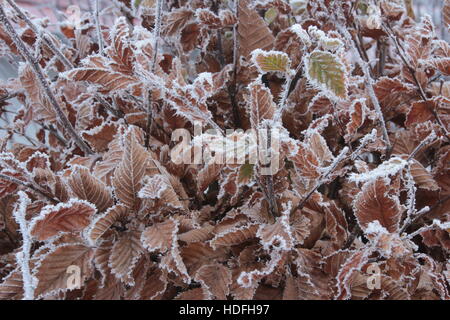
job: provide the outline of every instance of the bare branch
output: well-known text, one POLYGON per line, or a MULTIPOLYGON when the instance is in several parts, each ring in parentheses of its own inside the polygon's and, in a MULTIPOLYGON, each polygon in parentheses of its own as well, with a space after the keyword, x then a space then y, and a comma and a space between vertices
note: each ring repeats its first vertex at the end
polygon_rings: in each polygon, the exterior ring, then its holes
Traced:
POLYGON ((0 4, 0 21, 5 27, 19 51, 32 68, 43 90, 57 115, 58 119, 61 124, 69 133, 83 152, 87 154, 91 154, 93 153, 89 146, 83 141, 76 131, 59 105, 50 87, 38 62, 34 60, 30 52, 9 21, 4 10, 4 6, 0 4))
POLYGON ((10 5, 16 12, 21 19, 26 22, 33 32, 37 35, 42 34, 42 40, 50 49, 54 54, 58 56, 58 57, 64 65, 67 70, 74 68, 73 64, 68 60, 65 56, 55 45, 52 40, 50 35, 47 34, 45 30, 39 30, 37 26, 31 21, 15 3, 14 0, 6 0, 10 5))

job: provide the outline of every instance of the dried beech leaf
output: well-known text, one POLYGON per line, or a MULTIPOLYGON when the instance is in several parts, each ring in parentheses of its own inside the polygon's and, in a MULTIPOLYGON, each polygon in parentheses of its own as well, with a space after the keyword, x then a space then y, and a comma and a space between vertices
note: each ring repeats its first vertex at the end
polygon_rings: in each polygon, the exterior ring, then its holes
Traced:
POLYGON ((104 211, 113 205, 113 201, 111 191, 100 181, 92 175, 86 167, 76 166, 68 180, 69 185, 78 198, 89 201, 91 203, 95 204, 99 211, 104 211))
POLYGON ((45 240, 56 235, 61 232, 79 232, 89 225, 91 217, 96 212, 96 208, 91 204, 85 201, 73 199, 66 203, 61 203, 55 206, 48 206, 43 209, 38 217, 32 221, 31 234, 33 236, 40 241, 45 240))
POLYGON ((250 224, 252 225, 244 226, 239 228, 233 229, 228 230, 218 234, 210 241, 211 246, 215 249, 216 248, 224 246, 230 246, 240 244, 255 237, 256 237, 256 233, 258 229, 258 225, 254 224, 250 224))
POLYGON ((92 270, 92 266, 91 262, 93 254, 92 249, 82 244, 65 244, 58 247, 43 257, 39 264, 34 272, 34 275, 39 281, 35 290, 35 295, 37 296, 50 294, 55 292, 68 290, 68 278, 70 275, 67 271, 70 266, 76 266, 80 268, 81 284, 88 278, 92 270))
POLYGON ((144 177, 145 171, 149 156, 147 152, 138 141, 134 132, 130 131, 124 136, 124 150, 121 162, 115 171, 112 183, 115 189, 115 193, 124 205, 131 209, 136 208, 139 204, 138 197, 138 193, 142 185, 142 178, 144 177))
POLYGON ((442 13, 443 21, 446 24, 447 28, 450 28, 450 1, 448 0, 444 0, 444 4, 442 13))
POLYGON ((0 285, 0 300, 18 300, 22 299, 24 290, 23 289, 22 271, 20 269, 16 269, 11 271, 9 275, 2 279, 2 283, 0 285))
POLYGON ((250 85, 251 104, 250 111, 250 120, 253 128, 258 128, 259 124, 264 120, 273 120, 276 110, 276 106, 273 100, 272 94, 269 89, 265 87, 262 83, 257 83, 257 82, 250 85))
POLYGON ((89 240, 95 243, 108 229, 127 215, 128 209, 121 204, 117 204, 110 208, 103 214, 99 216, 93 221, 88 234, 89 240))
POLYGON ((209 292, 213 296, 218 300, 226 300, 226 298, 229 293, 229 285, 231 284, 232 278, 231 271, 226 267, 220 264, 213 264, 211 265, 205 265, 198 269, 195 276, 195 280, 200 282, 204 284, 209 292))
POLYGON ((263 18, 259 15, 255 9, 251 8, 251 1, 247 0, 239 0, 238 15, 238 24, 239 46, 239 54, 249 59, 251 53, 256 49, 268 50, 272 49, 275 39, 263 18))
POLYGON ((140 238, 141 233, 136 231, 131 231, 126 233, 125 233, 116 241, 112 247, 108 265, 111 267, 111 271, 115 276, 126 284, 134 285, 134 281, 131 276, 131 272, 132 272, 139 258, 143 252, 143 249, 141 245, 140 238))
POLYGON ((106 92, 119 90, 128 88, 139 83, 138 79, 134 77, 107 69, 95 68, 82 68, 69 71, 66 76, 68 80, 81 81, 85 81, 102 87, 102 90, 106 91, 106 92))
POLYGON ((150 251, 154 251, 158 250, 164 252, 171 249, 175 236, 178 230, 178 224, 174 219, 169 219, 164 222, 155 224, 147 228, 142 232, 141 241, 143 245, 146 249, 150 251))
POLYGON ((438 184, 437 184, 432 175, 427 169, 423 167, 423 165, 416 160, 412 160, 412 162, 410 166, 411 170, 411 174, 413 177, 415 182, 420 188, 432 191, 437 191, 439 188, 438 184))
POLYGON ((389 180, 383 178, 379 178, 373 181, 368 182, 363 186, 360 193, 356 197, 354 202, 355 214, 362 229, 366 229, 369 223, 376 220, 390 232, 397 232, 403 209, 399 202, 398 196, 392 193, 389 180))
POLYGON ((139 192, 139 197, 148 199, 159 200, 165 205, 170 206, 174 208, 182 208, 183 206, 179 199, 179 198, 169 181, 165 176, 157 174, 153 176, 147 180, 143 188, 139 192))

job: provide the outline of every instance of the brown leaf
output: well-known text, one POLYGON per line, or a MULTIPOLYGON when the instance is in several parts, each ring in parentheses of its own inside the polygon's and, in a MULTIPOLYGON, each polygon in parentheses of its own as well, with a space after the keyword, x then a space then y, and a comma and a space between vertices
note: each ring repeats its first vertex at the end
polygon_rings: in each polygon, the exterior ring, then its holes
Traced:
POLYGON ((247 0, 239 0, 238 15, 238 24, 239 46, 239 53, 248 59, 252 51, 256 49, 270 50, 273 47, 275 39, 271 31, 264 20, 251 5, 251 1, 247 0))
POLYGON ((166 20, 163 24, 163 33, 169 36, 174 36, 181 31, 182 27, 186 25, 188 21, 192 19, 194 15, 193 11, 184 7, 176 9, 171 12, 171 14, 166 16, 166 20))
POLYGON ((96 211, 95 207, 86 201, 72 199, 66 203, 61 203, 55 206, 51 205, 44 208, 41 212, 39 216, 32 221, 31 235, 35 237, 40 241, 42 241, 54 236, 61 232, 79 232, 89 225, 91 217, 96 211))
POLYGON ((17 268, 10 272, 10 274, 2 280, 2 282, 0 285, 0 300, 18 300, 22 299, 24 291, 23 288, 22 271, 17 268))
POLYGON ((134 281, 131 274, 139 258, 143 252, 143 249, 141 245, 140 240, 141 233, 137 231, 128 231, 130 232, 123 233, 120 238, 116 241, 112 247, 108 265, 111 267, 111 273, 115 275, 119 279, 126 284, 130 285, 134 285, 134 281))
POLYGON ((123 74, 133 75, 133 52, 131 48, 130 37, 130 31, 125 17, 121 17, 117 19, 111 31, 111 45, 106 51, 108 55, 112 58, 114 62, 109 66, 113 69, 123 74))
POLYGON ((344 139, 345 137, 346 142, 349 142, 353 140, 358 130, 363 124, 365 120, 366 116, 367 108, 365 102, 360 100, 357 100, 352 104, 350 112, 350 121, 347 123, 346 128, 346 133, 344 139))
POLYGON ((202 242, 208 240, 210 240, 213 236, 212 232, 214 228, 212 225, 206 225, 206 226, 188 231, 183 233, 178 236, 178 239, 187 243, 198 242, 202 242))
POLYGON ((132 76, 113 71, 105 68, 81 68, 77 69, 70 70, 66 75, 67 79, 77 81, 85 81, 97 85, 101 86, 102 92, 108 92, 115 91, 128 88, 139 83, 138 79, 132 76))
POLYGON ((88 234, 90 240, 94 243, 101 237, 105 234, 110 227, 118 221, 126 216, 128 212, 127 208, 121 204, 118 204, 108 209, 105 213, 98 217, 93 221, 88 234))
POLYGON ((450 1, 448 0, 444 0, 444 3, 442 11, 442 15, 443 21, 447 27, 448 28, 450 28, 450 1))
POLYGON ((233 228, 229 230, 220 233, 215 236, 210 242, 211 246, 215 249, 219 247, 226 246, 231 246, 235 245, 240 244, 255 237, 256 237, 256 233, 259 227, 257 224, 249 224, 251 225, 246 225, 242 227, 237 228, 233 228))
POLYGON ((124 138, 123 144, 125 149, 123 153, 122 159, 118 167, 115 171, 112 183, 115 189, 115 194, 121 201, 125 205, 129 208, 132 209, 138 208, 139 204, 138 193, 142 185, 142 178, 144 177, 146 166, 148 162, 149 155, 142 145, 138 141, 133 131, 128 131, 124 138))
POLYGON ((169 206, 173 208, 182 208, 183 206, 179 199, 179 198, 169 181, 165 176, 158 174, 149 178, 145 183, 144 187, 140 190, 138 194, 140 198, 158 200, 165 206, 169 206))
POLYGON ((164 222, 155 224, 147 228, 142 232, 141 241, 144 247, 145 248, 150 251, 154 251, 158 250, 164 252, 170 250, 174 241, 176 234, 178 230, 178 221, 171 219, 169 219, 164 222))
POLYGON ((195 276, 195 280, 205 285, 207 291, 218 300, 226 300, 227 296, 229 293, 229 286, 232 280, 232 276, 230 270, 225 266, 221 264, 215 264, 205 265, 198 269, 195 276))
POLYGON ((86 167, 76 166, 68 180, 69 185, 78 198, 89 201, 91 203, 95 204, 99 211, 102 212, 104 211, 113 205, 113 201, 111 192, 102 182, 92 175, 86 167))
POLYGON ((92 270, 92 265, 91 265, 93 253, 92 249, 82 244, 65 244, 59 246, 54 250, 45 255, 40 263, 36 268, 34 275, 39 281, 35 290, 35 295, 40 296, 47 295, 60 290, 64 291, 68 290, 68 278, 70 275, 67 271, 70 266, 76 266, 80 268, 81 284, 89 277, 92 270))
POLYGON ((83 137, 95 151, 99 152, 103 152, 107 150, 108 145, 113 139, 117 132, 117 126, 113 123, 105 123, 98 127, 97 127, 92 130, 86 131, 82 133, 83 137))
POLYGON ((403 210, 402 206, 400 204, 398 196, 392 188, 389 179, 379 178, 374 181, 368 182, 364 184, 360 193, 356 197, 354 204, 355 214, 362 229, 365 230, 370 222, 377 221, 390 232, 398 232, 399 224, 403 210))
POLYGON ((424 168, 422 164, 416 160, 413 159, 411 164, 410 166, 411 170, 411 174, 413 177, 416 184, 421 188, 427 190, 433 191, 437 191, 439 188, 438 184, 436 182, 430 172, 425 168, 424 168))
POLYGON ((265 87, 262 83, 254 82, 249 87, 251 99, 250 114, 250 120, 252 128, 256 129, 263 120, 272 120, 275 114, 276 108, 272 95, 269 89, 265 87))

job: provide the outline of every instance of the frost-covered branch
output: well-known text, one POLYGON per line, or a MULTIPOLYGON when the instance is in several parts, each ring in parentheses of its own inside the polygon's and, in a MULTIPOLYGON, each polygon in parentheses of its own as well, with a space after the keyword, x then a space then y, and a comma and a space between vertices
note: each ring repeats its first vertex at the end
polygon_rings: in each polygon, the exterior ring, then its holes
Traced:
POLYGON ((163 1, 161 0, 157 0, 156 8, 155 23, 154 31, 153 36, 154 36, 154 40, 153 51, 154 49, 151 65, 151 71, 154 72, 156 65, 158 49, 159 41, 161 30, 162 19, 163 7, 163 1))
POLYGON ((83 141, 76 131, 59 105, 46 79, 39 63, 35 60, 23 41, 18 35, 16 31, 6 16, 3 5, 0 4, 0 21, 3 25, 21 54, 30 65, 38 80, 45 94, 49 100, 53 108, 57 115, 58 119, 61 124, 69 133, 83 152, 87 154, 91 154, 93 153, 89 146, 83 141))
POLYGON ((294 212, 297 210, 302 209, 306 202, 317 189, 322 185, 323 185, 330 175, 338 166, 345 158, 349 150, 349 148, 348 147, 344 147, 338 156, 334 159, 333 163, 329 166, 326 172, 320 177, 318 181, 315 185, 302 200, 296 207, 294 210, 294 212))
POLYGON ((444 223, 436 219, 434 220, 433 220, 432 224, 425 226, 421 228, 410 234, 408 234, 407 238, 410 239, 411 239, 423 232, 437 228, 444 229, 442 230, 449 229, 450 229, 450 222, 446 222, 444 223))
POLYGON ((24 191, 19 191, 19 205, 17 209, 14 213, 14 217, 19 226, 23 241, 22 250, 16 254, 16 257, 22 273, 24 294, 23 300, 34 300, 34 285, 33 276, 31 275, 30 260, 31 249, 32 241, 28 224, 26 220, 26 213, 27 205, 30 204, 30 200, 24 191))
POLYGON ((356 61, 360 66, 363 72, 369 96, 377 114, 378 119, 382 130, 383 138, 387 146, 388 151, 392 148, 391 145, 387 130, 386 125, 379 101, 378 100, 375 93, 374 88, 373 80, 370 74, 371 74, 370 68, 367 62, 363 60, 359 52, 356 48, 352 37, 346 27, 340 24, 337 24, 337 27, 341 34, 342 34, 353 51, 356 58, 356 61))
MULTIPOLYGON (((408 70, 412 77, 417 87, 418 92, 420 96, 423 101, 428 103, 429 101, 421 84, 416 75, 416 71, 407 60, 405 50, 400 43, 395 35, 393 30, 389 24, 385 24, 387 25, 383 25, 383 28, 395 45, 397 52, 403 63, 408 70)), ((434 108, 430 107, 429 106, 429 110, 433 115, 436 120, 443 131, 446 137, 450 142, 450 134, 447 129, 445 125, 439 115, 434 108)))
POLYGON ((361 140, 359 145, 355 151, 350 155, 351 160, 355 160, 359 155, 362 149, 368 144, 375 141, 375 140, 377 136, 377 130, 373 128, 372 132, 364 136, 361 140))
POLYGON ((104 45, 102 33, 99 18, 99 0, 92 0, 94 1, 93 5, 94 9, 94 21, 96 26, 97 38, 99 49, 99 54, 102 55, 104 54, 104 45))
POLYGON ((58 202, 58 201, 47 194, 38 187, 33 185, 33 184, 20 180, 14 177, 10 176, 0 173, 0 179, 8 181, 18 185, 21 185, 39 194, 49 200, 53 202, 58 202))
MULTIPOLYGON (((237 69, 239 57, 239 48, 238 29, 238 25, 234 23, 233 28, 233 77, 232 84, 228 87, 228 91, 232 107, 234 123, 236 128, 240 128, 242 125, 241 119, 240 117, 238 105, 236 99, 236 92, 237 84, 236 86, 237 76, 237 69)), ((235 14, 238 20, 239 18, 239 0, 234 0, 234 4, 235 14)))
POLYGON ((408 162, 412 160, 419 151, 426 145, 433 142, 436 138, 437 137, 434 131, 432 131, 425 139, 421 141, 419 145, 412 151, 407 160, 408 160, 408 162))
POLYGON ((65 56, 55 45, 49 36, 44 29, 41 29, 36 26, 15 3, 14 0, 6 0, 10 5, 16 12, 19 17, 28 25, 33 32, 37 35, 41 34, 41 39, 49 48, 60 60, 64 65, 67 70, 74 68, 73 64, 68 60, 65 56))

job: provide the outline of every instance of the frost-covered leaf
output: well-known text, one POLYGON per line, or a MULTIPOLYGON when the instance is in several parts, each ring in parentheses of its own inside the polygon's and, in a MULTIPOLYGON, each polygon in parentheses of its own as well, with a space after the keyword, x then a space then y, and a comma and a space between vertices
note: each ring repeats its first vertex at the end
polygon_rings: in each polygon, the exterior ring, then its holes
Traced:
POLYGON ((15 269, 8 274, 2 281, 0 285, 0 300, 18 300, 22 298, 24 290, 23 289, 23 282, 22 273, 20 269, 15 269))
POLYGON ((85 81, 97 85, 101 86, 102 90, 106 92, 109 92, 128 88, 139 83, 138 79, 132 76, 113 71, 109 69, 103 68, 80 68, 69 71, 66 75, 66 78, 70 80, 79 81, 85 81))
POLYGON ((291 64, 290 60, 287 54, 283 52, 275 51, 265 51, 257 49, 252 52, 252 59, 253 63, 257 66, 261 73, 274 72, 288 72, 291 64))
POLYGON ((121 219, 125 217, 128 211, 128 210, 125 206, 121 204, 117 204, 110 208, 103 214, 97 217, 93 220, 88 233, 89 240, 94 243, 112 226, 121 219))
POLYGON ((240 55, 249 58, 251 53, 256 49, 268 50, 272 49, 274 42, 274 37, 263 18, 258 14, 256 10, 251 7, 252 3, 248 0, 239 0, 238 15, 238 23, 239 49, 240 55))
POLYGON ((227 296, 229 293, 229 285, 231 284, 232 278, 230 270, 226 266, 219 264, 212 264, 210 265, 205 265, 198 269, 195 276, 195 280, 198 281, 206 286, 206 288, 215 299, 220 300, 226 300, 227 296))
POLYGON ((130 38, 130 30, 125 17, 121 17, 116 20, 114 25, 112 28, 110 36, 111 40, 111 46, 106 50, 109 56, 113 59, 114 63, 110 64, 113 69, 121 73, 133 75, 133 52, 131 47, 130 38))
POLYGON ((151 177, 145 182, 145 184, 138 194, 139 197, 148 199, 159 200, 165 205, 170 206, 174 208, 179 208, 184 207, 180 201, 178 196, 174 190, 168 179, 164 176, 159 174, 151 177))
POLYGON ((233 228, 229 230, 220 233, 215 236, 210 242, 211 246, 215 249, 224 246, 230 246, 240 244, 255 237, 259 226, 256 224, 249 225, 243 226, 239 228, 233 228))
POLYGON ((114 187, 114 192, 124 205, 131 209, 137 208, 139 204, 138 193, 140 191, 142 184, 142 180, 145 174, 145 171, 149 156, 147 152, 139 142, 134 132, 130 131, 125 134, 123 144, 124 150, 122 158, 120 163, 116 170, 112 179, 112 183, 114 187))
POLYGON ((347 95, 347 77, 344 64, 341 61, 338 56, 324 51, 317 50, 304 57, 305 68, 306 67, 305 73, 308 77, 309 81, 320 89, 337 97, 344 99, 347 95))
POLYGON ((444 2, 442 14, 444 24, 448 27, 446 28, 450 28, 450 1, 448 0, 444 0, 444 2))
POLYGON ((137 231, 130 231, 123 234, 114 244, 111 249, 111 253, 109 257, 108 265, 110 266, 112 274, 125 283, 125 284, 134 285, 134 281, 131 274, 139 258, 143 252, 143 249, 140 240, 141 233, 137 231))
POLYGON ((380 224, 390 232, 397 232, 399 227, 400 220, 404 209, 400 204, 398 196, 395 191, 390 185, 391 183, 389 179, 385 178, 377 178, 376 180, 370 181, 363 185, 360 193, 356 197, 354 203, 354 212, 362 229, 365 230, 370 222, 378 220, 380 224))
POLYGON ((65 244, 57 247, 46 255, 43 258, 35 269, 34 275, 39 281, 35 290, 35 295, 38 296, 49 294, 56 292, 68 290, 68 279, 70 275, 67 271, 70 266, 75 266, 80 268, 81 285, 83 285, 85 279, 89 277, 92 270, 92 260, 93 252, 91 248, 81 244, 65 244))
POLYGON ((141 241, 144 247, 145 248, 150 251, 154 251, 158 250, 164 252, 171 249, 175 236, 178 231, 178 221, 171 219, 169 219, 164 222, 154 224, 147 228, 142 232, 141 241))
POLYGON ((439 188, 438 184, 437 184, 432 175, 426 168, 424 168, 422 164, 416 160, 412 160, 412 162, 410 166, 411 170, 411 174, 413 177, 415 182, 420 188, 432 191, 437 191, 439 188))
POLYGON ((44 208, 36 218, 31 221, 31 235, 40 241, 42 241, 54 236, 61 232, 79 232, 89 225, 92 215, 96 213, 96 209, 95 206, 85 201, 73 199, 66 203, 61 203, 54 206, 50 205, 44 208))
POLYGON ((276 106, 273 100, 272 94, 269 89, 265 87, 261 82, 255 82, 250 85, 250 95, 251 99, 250 114, 250 119, 252 127, 256 129, 263 120, 273 120, 276 110, 276 106))
POLYGON ((78 198, 88 201, 96 205, 99 211, 104 211, 113 205, 113 201, 111 191, 100 181, 92 175, 86 167, 76 166, 68 180, 69 185, 78 198))

